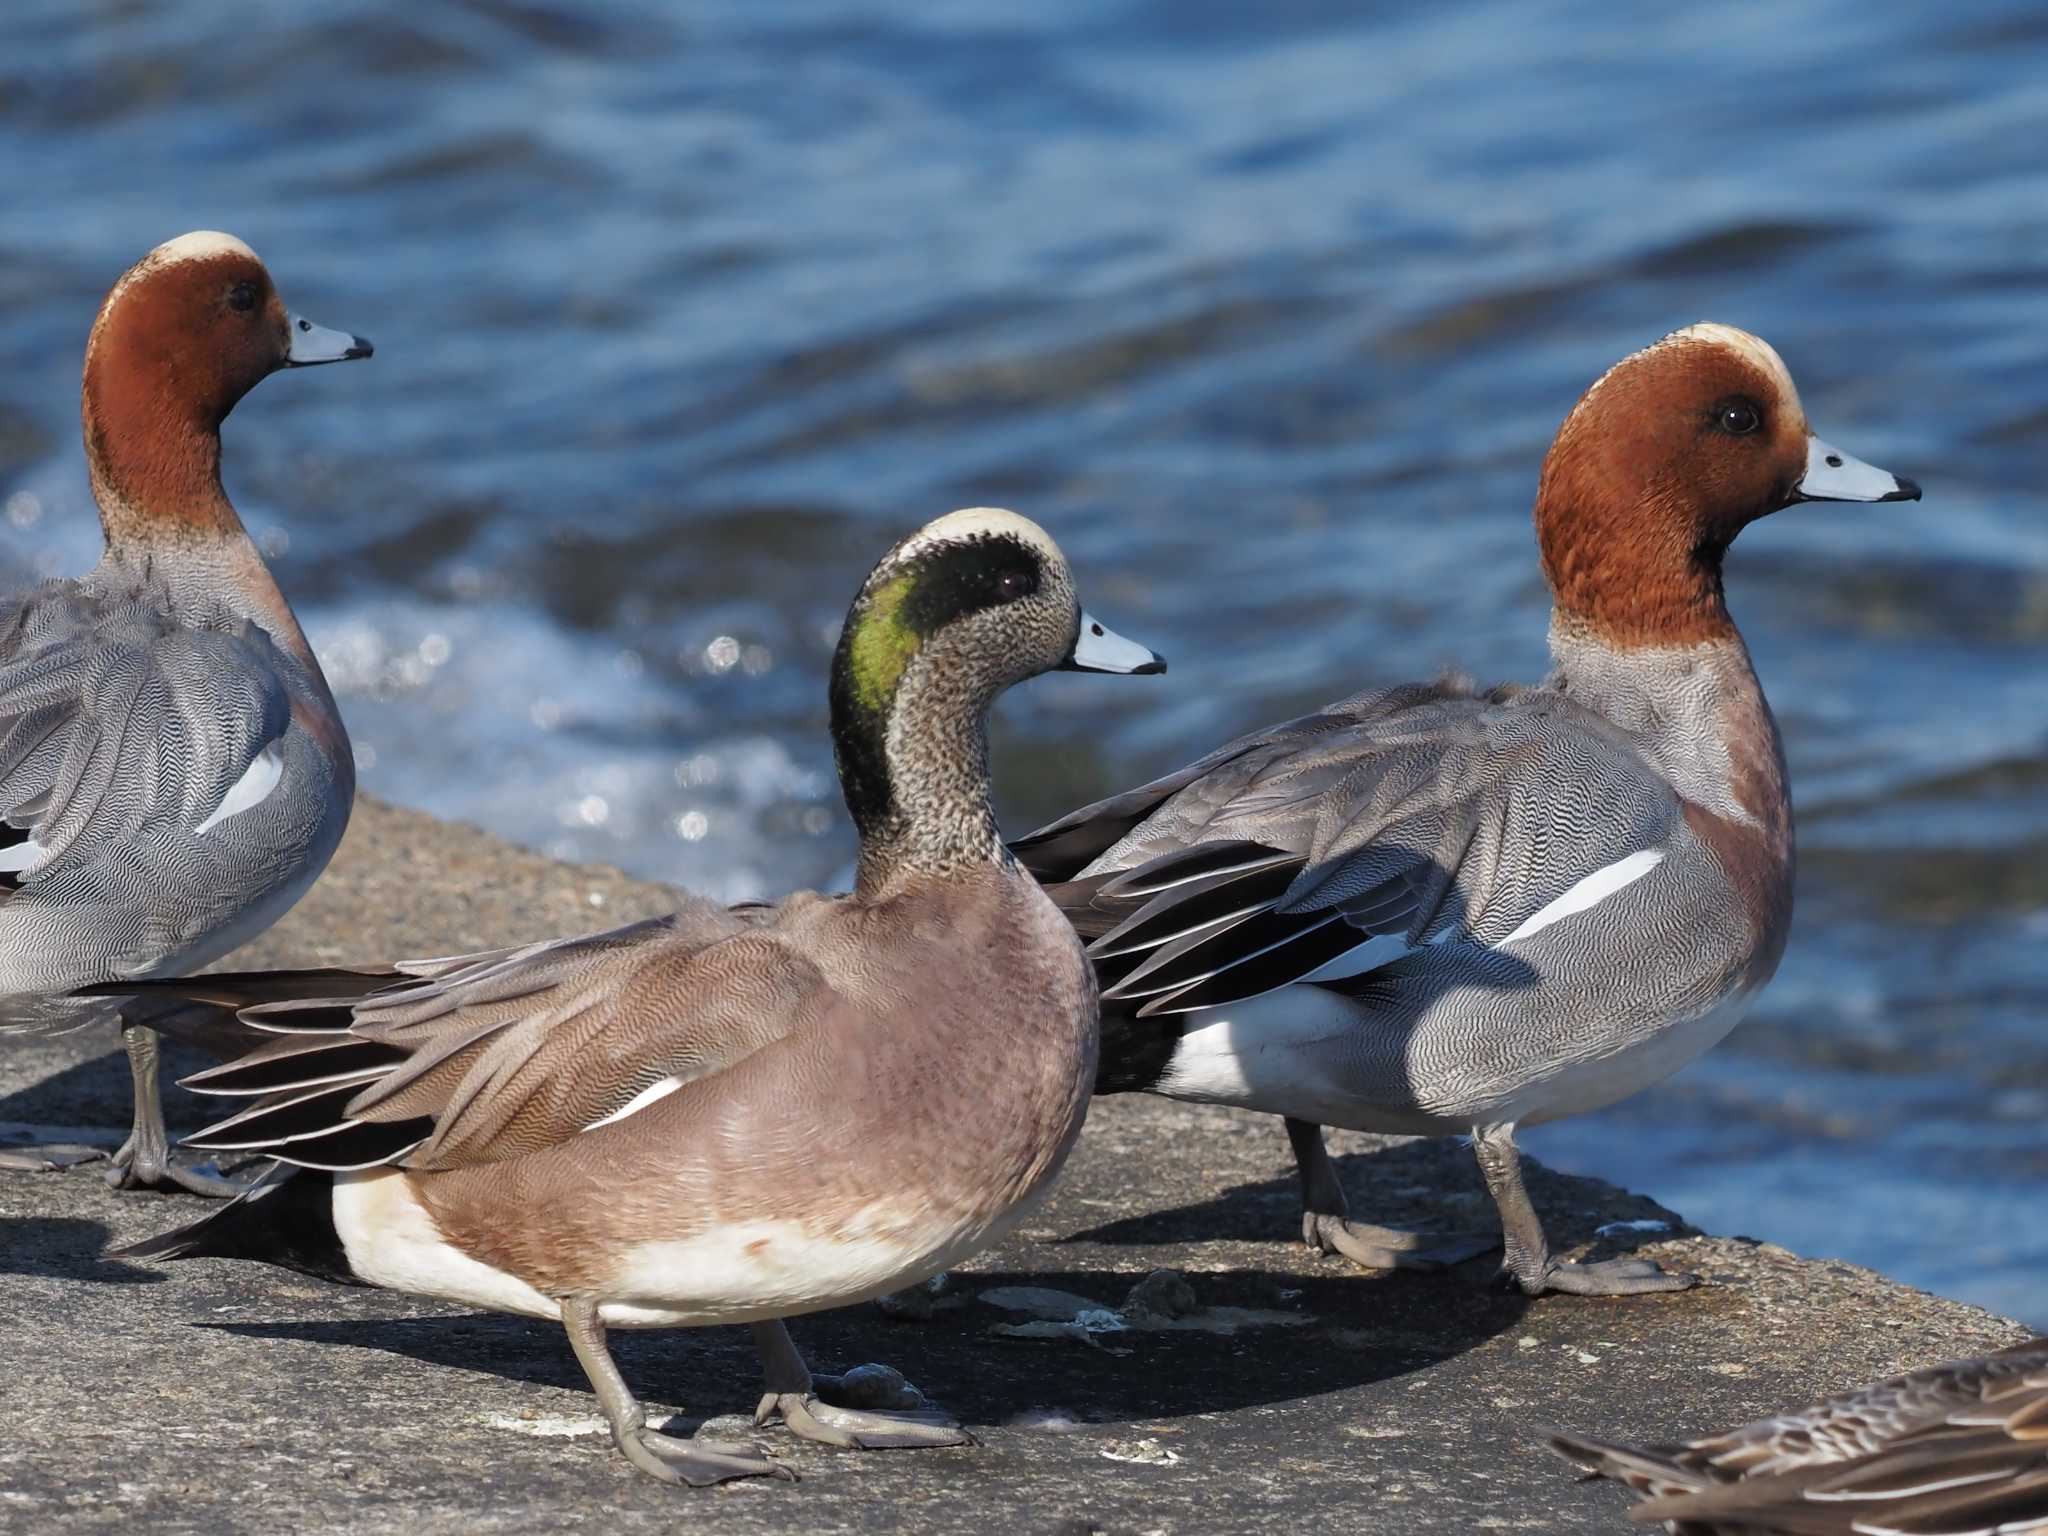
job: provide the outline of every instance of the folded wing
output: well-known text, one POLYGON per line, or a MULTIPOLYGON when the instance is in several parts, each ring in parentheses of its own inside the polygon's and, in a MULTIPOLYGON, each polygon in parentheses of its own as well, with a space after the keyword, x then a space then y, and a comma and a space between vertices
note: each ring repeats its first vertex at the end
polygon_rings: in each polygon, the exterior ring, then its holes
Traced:
POLYGON ((585 938, 407 965, 385 972, 304 972, 285 985, 268 973, 147 984, 146 989, 233 1007, 255 1044, 242 1057, 186 1080, 197 1091, 252 1100, 246 1109, 188 1139, 197 1149, 263 1152, 299 1166, 340 1170, 390 1164, 428 1171, 486 1164, 553 1146, 735 1065, 832 1005, 834 994, 813 965, 776 934, 766 912, 695 903, 676 914, 585 938))
POLYGON ((1680 820, 1676 797, 1622 737, 1554 693, 1477 693, 1452 683, 1372 693, 1233 744, 1175 775, 1080 811, 1014 845, 1090 944, 1107 1005, 1125 1005, 1143 1016, 1216 1007, 1305 980, 1347 985, 1430 944, 1458 941, 1496 946, 1529 936, 1586 881, 1617 885, 1653 867, 1680 820))
POLYGON ((55 583, 29 591, 0 614, 0 818, 11 832, 0 852, 0 879, 10 891, 54 878, 136 844, 147 830, 176 824, 194 830, 259 802, 277 780, 273 749, 290 724, 290 700, 276 650, 261 629, 241 620, 220 628, 186 627, 139 599, 110 597, 55 583))

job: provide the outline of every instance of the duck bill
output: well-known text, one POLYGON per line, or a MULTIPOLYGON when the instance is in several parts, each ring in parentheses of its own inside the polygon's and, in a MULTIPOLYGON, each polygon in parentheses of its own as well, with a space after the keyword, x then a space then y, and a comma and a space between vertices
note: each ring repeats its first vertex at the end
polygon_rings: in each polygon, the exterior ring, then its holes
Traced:
POLYGON ((1168 669, 1165 660, 1150 649, 1117 634, 1083 611, 1075 645, 1059 669, 1130 675, 1163 673, 1168 669))
POLYGON ((1845 453, 1816 436, 1810 436, 1806 468, 1794 491, 1794 501, 1889 502, 1919 500, 1922 493, 1916 482, 1887 472, 1845 453))
POLYGON ((371 357, 375 349, 367 339, 349 333, 320 326, 297 314, 288 316, 290 337, 285 363, 286 367, 303 367, 371 357))

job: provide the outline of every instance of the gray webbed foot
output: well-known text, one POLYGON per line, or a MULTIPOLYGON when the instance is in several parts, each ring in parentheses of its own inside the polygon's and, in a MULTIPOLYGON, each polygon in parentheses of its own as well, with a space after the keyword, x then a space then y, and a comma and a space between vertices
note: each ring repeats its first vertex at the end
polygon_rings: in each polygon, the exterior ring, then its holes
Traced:
POLYGON ((615 1443, 629 1462, 642 1472, 663 1482, 702 1488, 737 1479, 762 1476, 796 1480, 794 1470, 739 1447, 705 1443, 664 1434, 642 1426, 615 1435, 615 1443))
POLYGON ((1341 1216, 1305 1210, 1302 1226, 1304 1241, 1311 1250, 1322 1255, 1336 1254, 1367 1269, 1441 1269, 1501 1246, 1499 1237, 1490 1233, 1464 1232, 1421 1232, 1360 1222, 1341 1216))
POLYGON ((1419 1232, 1355 1221, 1349 1217, 1347 1198, 1326 1149, 1320 1125, 1290 1117, 1284 1121, 1296 1162, 1303 1209, 1302 1231, 1305 1244, 1317 1254, 1337 1254, 1366 1269, 1434 1269, 1446 1267, 1497 1247, 1501 1240, 1490 1233, 1453 1232, 1437 1233, 1419 1232))
POLYGON ((924 1398, 895 1371, 881 1366, 861 1366, 841 1377, 812 1375, 780 1320, 752 1325, 763 1368, 766 1388, 756 1407, 755 1424, 764 1425, 778 1417, 797 1436, 842 1448, 866 1450, 930 1448, 977 1444, 973 1436, 947 1414, 924 1406, 924 1398))
POLYGON ((140 1126, 113 1156, 104 1177, 111 1188, 126 1191, 144 1189, 165 1190, 175 1188, 204 1197, 230 1199, 244 1192, 241 1184, 219 1175, 211 1163, 189 1167, 174 1161, 160 1126, 154 1139, 143 1137, 140 1126))
POLYGON ((744 1477, 776 1477, 794 1481, 796 1473, 748 1449, 666 1435, 647 1427, 643 1408, 625 1384, 609 1352, 606 1333, 596 1302, 586 1297, 561 1298, 562 1321, 577 1358, 589 1378, 617 1448, 634 1468, 664 1483, 704 1487, 744 1477))
POLYGON ((104 1148, 75 1144, 53 1144, 0 1149, 0 1171, 17 1172, 37 1172, 60 1171, 82 1164, 106 1160, 109 1155, 104 1148))
POLYGON ((1683 1291, 1701 1284, 1698 1274, 1665 1272, 1654 1260, 1619 1258, 1590 1262, 1554 1261, 1530 1278, 1504 1271, 1528 1296, 1550 1292, 1590 1296, 1625 1296, 1683 1291))
POLYGON ((1668 1273, 1650 1259, 1620 1258, 1583 1263, 1553 1259, 1547 1238, 1522 1180, 1512 1125, 1478 1128, 1473 1139, 1474 1152, 1502 1218, 1505 1252, 1502 1276, 1532 1298, 1547 1292, 1594 1296, 1627 1296, 1686 1290, 1700 1283, 1697 1275, 1668 1273))
POLYGON ((845 1449, 868 1450, 909 1449, 972 1445, 979 1443, 963 1426, 939 1410, 863 1410, 833 1406, 816 1393, 765 1392, 756 1409, 755 1423, 764 1426, 778 1417, 798 1437, 845 1449))

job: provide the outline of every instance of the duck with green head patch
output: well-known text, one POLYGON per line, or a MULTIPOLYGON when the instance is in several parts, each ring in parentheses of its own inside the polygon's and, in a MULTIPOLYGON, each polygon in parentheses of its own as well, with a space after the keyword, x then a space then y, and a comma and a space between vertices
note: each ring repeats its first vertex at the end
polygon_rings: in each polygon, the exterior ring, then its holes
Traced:
POLYGON ((128 1249, 127 1257, 252 1259, 563 1323, 625 1457, 654 1478, 698 1484, 788 1471, 749 1448, 684 1441, 652 1430, 610 1358, 608 1328, 751 1323, 768 1377, 755 1418, 838 1447, 962 1445, 969 1437, 943 1415, 830 1406, 831 1381, 811 1377, 780 1319, 913 1285, 1002 1237, 1045 1192, 1081 1128, 1098 1055, 1096 986, 1073 927, 1002 846, 988 802, 987 711, 1003 688, 1049 669, 1161 672, 1162 661, 1081 613, 1065 558, 1037 525, 1008 512, 976 510, 941 518, 889 552, 861 587, 832 667, 834 748, 863 847, 856 890, 733 909, 696 901, 670 917, 579 940, 383 969, 195 978, 166 986, 249 1030, 251 1053, 190 1083, 248 1105, 191 1144, 276 1155, 287 1170, 206 1221, 128 1249))
POLYGON ((1008 858, 990 808, 985 716, 997 693, 1049 666, 1128 673, 1163 672, 1165 664, 1148 649, 1118 637, 1078 608, 1067 563, 1041 528, 1011 512, 972 508, 938 520, 894 548, 876 567, 848 612, 832 673, 833 734, 842 787, 862 838, 858 887, 877 892, 899 867, 936 872, 1008 858))

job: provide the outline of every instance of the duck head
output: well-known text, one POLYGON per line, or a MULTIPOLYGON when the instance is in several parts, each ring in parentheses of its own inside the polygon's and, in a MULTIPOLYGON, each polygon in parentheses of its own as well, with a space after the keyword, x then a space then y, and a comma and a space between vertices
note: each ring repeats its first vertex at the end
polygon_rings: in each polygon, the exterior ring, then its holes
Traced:
POLYGON ((868 884, 871 850, 883 844, 916 841, 927 865, 959 856, 983 860, 1002 851, 987 804, 986 714, 998 693, 1030 677, 1057 669, 1148 675, 1166 670, 1158 654, 1118 635, 1082 610, 1067 560, 1052 539, 1032 520, 1001 509, 975 508, 938 518, 896 545, 874 566, 850 608, 834 659, 831 682, 832 731, 843 790, 863 839, 862 882, 868 884))
POLYGON ((103 513, 142 528, 153 516, 190 521, 198 508, 219 499, 218 434, 221 423, 244 394, 275 370, 371 357, 372 345, 361 337, 316 325, 286 308, 261 260, 239 238, 201 230, 158 245, 118 280, 102 303, 88 342, 83 380, 82 411, 88 457, 103 513))
POLYGON ((1618 363, 1585 392, 1561 426, 1544 463, 1534 512, 1543 564, 1561 622, 1621 648, 1699 643, 1734 633, 1722 597, 1721 560, 1741 529, 1759 518, 1802 501, 1917 501, 1919 485, 1847 455, 1812 433, 1792 377, 1774 349, 1754 335, 1722 324, 1689 325, 1618 363))

